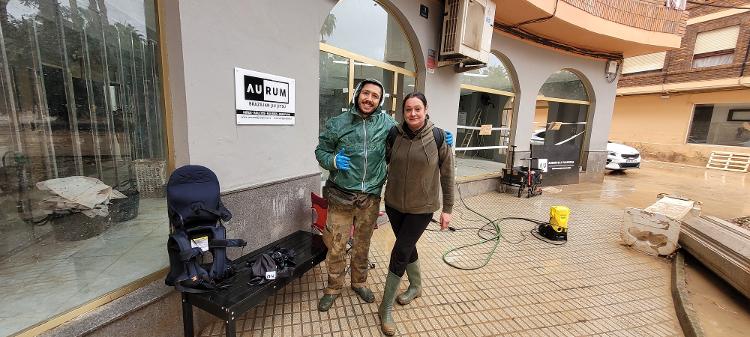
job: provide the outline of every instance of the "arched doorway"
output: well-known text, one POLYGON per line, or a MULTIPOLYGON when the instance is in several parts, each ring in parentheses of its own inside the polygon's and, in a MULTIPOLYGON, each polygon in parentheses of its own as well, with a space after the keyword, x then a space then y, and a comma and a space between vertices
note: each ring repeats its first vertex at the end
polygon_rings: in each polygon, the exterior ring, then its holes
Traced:
MULTIPOLYGON (((327 119, 340 114, 348 108, 354 88, 361 81, 368 78, 378 79, 383 85, 385 102, 382 109, 393 116, 400 107, 402 98, 407 94, 415 90, 416 80, 416 66, 411 44, 407 38, 399 20, 377 1, 369 0, 341 0, 329 14, 320 30, 319 76, 319 132, 323 132, 327 119)), ((324 169, 322 180, 327 179, 327 173, 324 169)))
POLYGON ((578 183, 579 172, 583 170, 585 164, 582 157, 586 144, 589 114, 591 103, 589 92, 582 78, 576 73, 570 70, 561 70, 552 74, 543 85, 537 97, 534 122, 533 122, 531 143, 532 157, 545 158, 548 163, 548 173, 545 177, 545 184, 571 184, 578 183))
POLYGON ((459 107, 457 119, 456 158, 457 176, 462 177, 483 175, 497 173, 505 166, 514 106, 515 90, 512 70, 507 66, 508 62, 491 53, 487 67, 467 72, 461 74, 459 107))
POLYGON ((385 102, 383 110, 392 114, 399 108, 401 97, 414 90, 416 82, 416 68, 411 46, 398 19, 377 2, 372 0, 343 0, 338 3, 329 14, 321 28, 320 37, 320 86, 319 115, 321 131, 326 120, 341 113, 343 109, 348 107, 352 92, 357 83, 366 78, 374 78, 383 82, 385 102))

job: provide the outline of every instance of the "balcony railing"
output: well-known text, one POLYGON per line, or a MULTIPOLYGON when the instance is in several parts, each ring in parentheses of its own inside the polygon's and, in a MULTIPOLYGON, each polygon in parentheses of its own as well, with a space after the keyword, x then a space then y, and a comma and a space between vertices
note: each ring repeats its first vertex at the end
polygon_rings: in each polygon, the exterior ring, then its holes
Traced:
POLYGON ((625 25, 650 31, 674 34, 682 36, 685 31, 688 12, 686 11, 668 8, 664 5, 664 1, 652 0, 561 0, 573 6, 589 13, 607 20, 625 25))

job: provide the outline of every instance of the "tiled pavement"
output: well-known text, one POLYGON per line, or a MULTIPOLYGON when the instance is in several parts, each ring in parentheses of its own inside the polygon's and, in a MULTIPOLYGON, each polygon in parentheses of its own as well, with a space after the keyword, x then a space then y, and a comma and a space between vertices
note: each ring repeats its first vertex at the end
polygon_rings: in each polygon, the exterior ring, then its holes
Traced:
MULTIPOLYGON (((529 199, 516 197, 506 194, 490 193, 465 199, 467 205, 491 219, 506 217, 526 217, 547 221, 549 206, 561 204, 571 208, 569 242, 561 246, 554 246, 536 239, 528 232, 535 225, 519 220, 501 221, 503 238, 488 265, 480 269, 468 271, 451 268, 442 261, 442 254, 450 248, 479 241, 476 230, 486 222, 459 204, 455 209, 453 226, 461 230, 453 232, 426 232, 418 245, 424 281, 423 295, 407 306, 395 305, 394 316, 401 336, 681 336, 669 289, 669 261, 641 254, 619 245, 619 227, 622 221, 622 210, 607 205, 565 200, 547 194, 529 199)), ((370 273, 369 282, 377 298, 375 304, 362 303, 348 287, 329 312, 319 313, 316 308, 325 279, 325 263, 319 265, 237 321, 238 336, 381 336, 377 311, 384 285, 389 255, 395 237, 386 223, 375 231, 370 257, 377 265, 370 273)), ((489 242, 447 257, 452 263, 465 267, 479 266, 494 244, 489 242)), ((224 336, 222 322, 216 322, 202 332, 201 336, 224 336)), ((402 289, 407 286, 405 275, 402 289)))

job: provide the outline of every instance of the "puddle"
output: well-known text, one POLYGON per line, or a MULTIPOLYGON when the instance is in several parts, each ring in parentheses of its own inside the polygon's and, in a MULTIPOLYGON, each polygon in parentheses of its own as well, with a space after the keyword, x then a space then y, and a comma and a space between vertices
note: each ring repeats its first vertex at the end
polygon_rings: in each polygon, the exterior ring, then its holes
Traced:
MULTIPOLYGON (((702 213, 724 219, 736 219, 750 216, 750 174, 707 169, 668 163, 644 162, 641 169, 615 173, 607 173, 603 182, 563 186, 560 196, 595 203, 606 203, 621 208, 630 207, 645 208, 654 203, 659 192, 678 195, 702 202, 702 213)), ((707 337, 747 337, 750 330, 750 301, 694 259, 686 260, 687 283, 691 301, 707 337)))
POLYGON ((686 281, 690 300, 698 314, 701 325, 706 337, 742 337, 747 336, 750 329, 750 301, 713 273, 702 265, 694 258, 686 254, 686 281))

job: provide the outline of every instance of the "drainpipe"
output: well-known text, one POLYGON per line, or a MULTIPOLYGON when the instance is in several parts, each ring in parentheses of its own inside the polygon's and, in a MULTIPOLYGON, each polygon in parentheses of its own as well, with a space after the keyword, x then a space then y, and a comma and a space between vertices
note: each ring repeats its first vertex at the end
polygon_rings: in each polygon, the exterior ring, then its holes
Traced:
POLYGON ((738 79, 738 83, 742 86, 746 87, 750 87, 750 82, 746 83, 743 83, 742 79, 744 75, 746 66, 747 66, 748 58, 750 54, 750 40, 749 38, 748 43, 748 44, 746 48, 746 53, 745 53, 743 61, 740 66, 740 74, 738 79))

